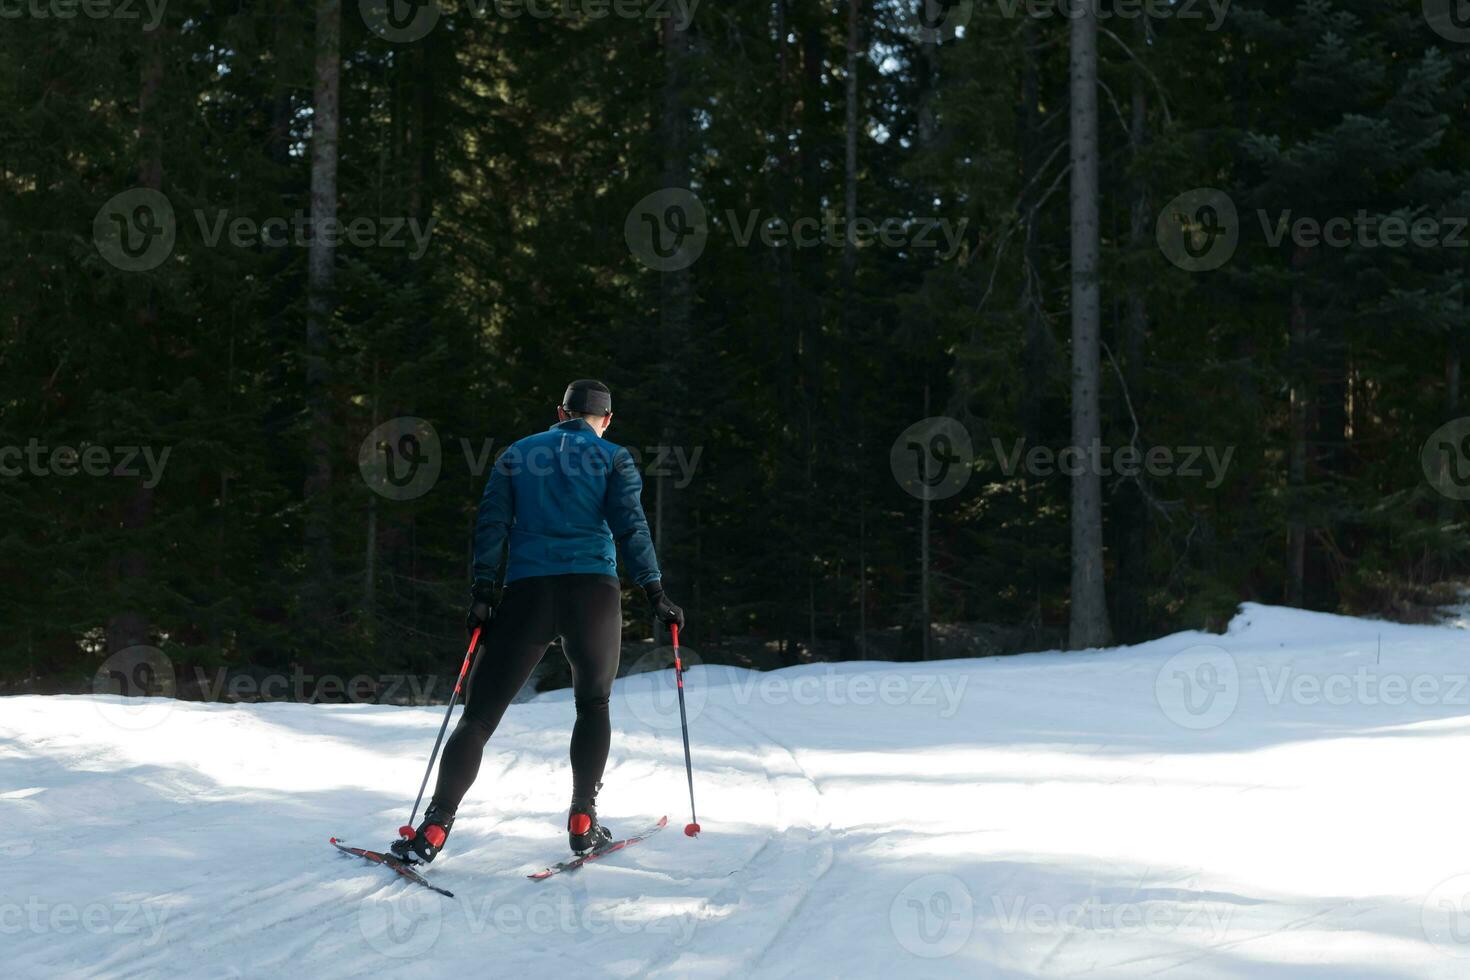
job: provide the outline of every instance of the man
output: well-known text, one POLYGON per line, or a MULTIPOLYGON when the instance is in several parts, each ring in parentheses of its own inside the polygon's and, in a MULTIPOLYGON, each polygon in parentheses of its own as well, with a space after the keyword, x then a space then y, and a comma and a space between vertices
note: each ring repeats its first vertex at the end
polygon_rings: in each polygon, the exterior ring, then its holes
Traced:
POLYGON ((457 808, 477 774, 485 746, 508 706, 558 635, 572 672, 576 712, 570 750, 574 786, 567 827, 572 851, 582 854, 611 840, 611 834, 597 821, 596 800, 610 744, 609 697, 619 660, 621 635, 621 592, 617 574, 615 541, 636 584, 643 588, 659 624, 684 626, 684 612, 666 597, 641 501, 641 479, 630 452, 602 438, 613 419, 610 390, 597 380, 577 380, 567 386, 554 427, 514 443, 495 462, 478 510, 468 631, 482 628, 481 646, 468 680, 464 713, 445 746, 435 791, 416 834, 390 846, 401 858, 432 861, 444 845, 457 808), (493 601, 498 582, 505 583, 500 605, 493 601))

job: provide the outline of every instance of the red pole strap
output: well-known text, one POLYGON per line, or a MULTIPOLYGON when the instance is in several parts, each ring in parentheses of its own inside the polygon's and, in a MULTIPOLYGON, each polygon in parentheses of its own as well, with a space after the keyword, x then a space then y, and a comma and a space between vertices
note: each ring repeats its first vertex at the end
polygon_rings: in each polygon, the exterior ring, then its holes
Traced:
POLYGON ((478 645, 483 626, 477 626, 472 634, 467 652, 457 679, 454 694, 460 693, 462 684, 468 670, 472 656, 478 645))

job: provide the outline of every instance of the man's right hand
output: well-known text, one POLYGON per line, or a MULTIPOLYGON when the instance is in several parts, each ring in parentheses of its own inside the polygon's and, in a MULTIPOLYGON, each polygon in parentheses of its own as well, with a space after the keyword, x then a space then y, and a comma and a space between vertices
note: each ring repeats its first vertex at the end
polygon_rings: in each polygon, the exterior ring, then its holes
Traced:
POLYGON ((682 630, 685 624, 685 617, 682 609, 669 600, 663 590, 661 581, 655 581, 644 587, 655 619, 665 627, 676 625, 682 630))
POLYGON ((477 629, 483 630, 494 616, 494 587, 492 583, 476 582, 471 591, 471 603, 466 620, 467 635, 472 637, 477 629))

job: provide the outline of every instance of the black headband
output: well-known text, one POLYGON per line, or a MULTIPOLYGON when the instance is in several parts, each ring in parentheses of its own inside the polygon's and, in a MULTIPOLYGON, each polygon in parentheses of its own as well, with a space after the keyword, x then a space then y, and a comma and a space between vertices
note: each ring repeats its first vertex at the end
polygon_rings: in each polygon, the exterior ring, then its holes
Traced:
POLYGON ((569 413, 585 415, 609 415, 612 409, 611 396, 608 391, 587 387, 578 387, 575 382, 567 388, 562 401, 563 406, 569 413))

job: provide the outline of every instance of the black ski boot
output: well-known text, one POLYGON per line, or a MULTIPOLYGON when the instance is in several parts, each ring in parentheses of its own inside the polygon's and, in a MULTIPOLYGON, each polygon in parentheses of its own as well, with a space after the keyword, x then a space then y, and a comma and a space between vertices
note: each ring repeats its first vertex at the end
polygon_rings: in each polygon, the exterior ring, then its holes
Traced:
POLYGON ((442 848, 454 821, 453 813, 431 802, 425 813, 423 822, 416 831, 407 826, 400 828, 401 838, 390 845, 390 850, 399 858, 409 863, 431 863, 442 848))
POLYGON ((612 841, 612 834, 598 822, 596 807, 596 796, 584 798, 573 797, 567 824, 570 846, 573 852, 580 856, 604 846, 612 841))

